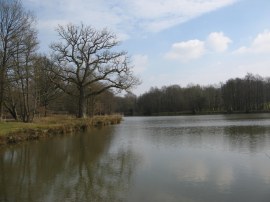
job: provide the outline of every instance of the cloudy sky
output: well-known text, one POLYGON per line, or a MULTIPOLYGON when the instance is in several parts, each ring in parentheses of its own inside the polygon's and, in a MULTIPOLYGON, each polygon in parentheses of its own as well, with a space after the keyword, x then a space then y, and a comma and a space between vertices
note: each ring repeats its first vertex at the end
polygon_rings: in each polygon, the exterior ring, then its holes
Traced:
POLYGON ((247 72, 270 77, 270 0, 135 0, 27 0, 22 0, 24 6, 36 14, 40 43, 40 52, 49 53, 49 44, 58 39, 55 29, 58 24, 64 25, 70 22, 79 24, 83 23, 99 29, 106 27, 117 35, 122 42, 121 48, 127 51, 132 59, 134 71, 141 79, 143 83, 133 91, 138 95, 148 90, 152 86, 160 87, 166 85, 177 84, 181 86, 185 86, 191 83, 205 85, 223 82, 230 78, 244 77, 247 72))

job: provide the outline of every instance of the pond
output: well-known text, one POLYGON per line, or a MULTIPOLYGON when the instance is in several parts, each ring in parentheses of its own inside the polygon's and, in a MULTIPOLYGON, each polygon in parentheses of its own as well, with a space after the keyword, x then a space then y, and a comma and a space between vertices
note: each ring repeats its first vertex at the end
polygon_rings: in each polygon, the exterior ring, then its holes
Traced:
POLYGON ((121 124, 92 130, 85 133, 27 143, 0 149, 0 201, 43 201, 126 201, 135 202, 139 201, 182 202, 221 202, 225 201, 270 202, 270 114, 239 114, 237 115, 216 115, 165 117, 125 117, 121 124))

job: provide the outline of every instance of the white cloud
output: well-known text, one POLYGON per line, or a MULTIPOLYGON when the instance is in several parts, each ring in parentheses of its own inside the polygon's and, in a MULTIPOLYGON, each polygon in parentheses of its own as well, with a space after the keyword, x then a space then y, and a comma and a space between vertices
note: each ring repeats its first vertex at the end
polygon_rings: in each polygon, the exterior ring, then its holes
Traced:
POLYGON ((138 74, 139 73, 141 73, 145 71, 149 64, 149 60, 147 55, 136 54, 138 55, 133 55, 132 59, 134 67, 134 72, 138 74))
POLYGON ((119 30, 122 32, 128 32, 138 30, 138 28, 143 31, 157 32, 187 21, 208 12, 213 11, 222 7, 230 5, 234 3, 238 0, 190 0, 135 0, 101 0, 97 1, 93 0, 57 0, 59 1, 51 0, 42 1, 38 0, 24 0, 24 2, 33 8, 42 9, 43 17, 39 20, 48 20, 52 19, 57 20, 67 20, 73 22, 82 21, 96 26, 100 26, 112 28, 114 30, 119 30))
POLYGON ((42 21, 38 22, 38 28, 42 30, 45 30, 56 29, 58 25, 64 25, 69 23, 69 21, 61 20, 51 20, 47 21, 42 21))
POLYGON ((232 40, 228 37, 223 34, 223 32, 212 32, 214 33, 210 33, 206 41, 207 47, 211 50, 218 52, 222 52, 227 50, 230 43, 232 43, 232 40))
POLYGON ((171 48, 171 49, 165 56, 166 59, 175 60, 179 60, 183 62, 186 62, 193 59, 196 59, 202 56, 205 52, 206 51, 204 42, 196 39, 187 41, 184 42, 174 43, 171 48))
POLYGON ((203 41, 196 39, 174 43, 171 48, 169 52, 165 54, 165 58, 171 60, 178 60, 182 62, 186 62, 192 60, 197 59, 204 55, 207 51, 222 52, 226 51, 227 50, 229 45, 232 41, 229 37, 225 36, 222 32, 214 32, 210 33, 205 41, 203 41))
POLYGON ((236 50, 234 53, 239 54, 254 53, 252 54, 266 53, 270 53, 270 31, 266 30, 263 32, 258 34, 253 40, 250 46, 243 46, 236 50))
POLYGON ((144 29, 148 31, 160 31, 176 25, 182 23, 199 16, 203 14, 231 4, 238 0, 199 0, 201 1, 195 0, 165 0, 167 1, 161 0, 139 0, 135 1, 131 0, 126 0, 128 10, 135 18, 146 21, 146 23, 142 24, 144 29))
POLYGON ((56 34, 55 29, 58 23, 63 25, 67 22, 76 23, 82 23, 93 26, 99 29, 106 27, 117 35, 120 40, 126 40, 136 35, 144 35, 149 32, 158 32, 172 27, 207 13, 232 4, 240 0, 237 0, 170 0, 116 0, 57 0, 59 1, 51 0, 42 1, 40 0, 24 0, 23 3, 28 9, 34 11, 38 18, 39 30, 41 42, 40 47, 44 50, 49 45, 47 41, 47 36, 51 36, 50 41, 56 34))

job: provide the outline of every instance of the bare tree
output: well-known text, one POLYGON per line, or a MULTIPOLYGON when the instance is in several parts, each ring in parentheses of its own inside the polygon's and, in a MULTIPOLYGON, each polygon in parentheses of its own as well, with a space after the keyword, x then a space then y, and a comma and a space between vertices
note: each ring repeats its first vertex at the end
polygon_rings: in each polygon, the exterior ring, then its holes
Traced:
POLYGON ((34 117, 37 104, 37 99, 35 95, 35 82, 34 78, 35 74, 34 67, 34 60, 38 42, 37 41, 37 34, 35 29, 30 29, 25 32, 23 37, 21 43, 18 42, 17 51, 14 55, 13 60, 13 65, 10 71, 14 73, 10 75, 11 80, 17 83, 19 89, 20 105, 20 114, 22 121, 27 122, 32 121, 34 117))
POLYGON ((62 92, 58 89, 56 84, 50 81, 50 79, 55 75, 52 75, 50 71, 47 71, 48 67, 53 69, 53 62, 45 56, 37 56, 35 58, 33 66, 34 66, 34 74, 35 92, 35 96, 37 100, 39 107, 43 109, 45 118, 47 115, 47 109, 49 104, 53 101, 57 99, 62 92))
POLYGON ((18 0, 1 0, 0 3, 0 120, 2 119, 5 93, 5 91, 7 84, 7 72, 10 67, 14 65, 12 61, 15 54, 25 50, 19 49, 24 47, 20 43, 24 43, 25 33, 28 31, 32 24, 34 19, 32 15, 28 12, 26 12, 22 6, 21 2, 18 0))
POLYGON ((57 31, 60 38, 60 42, 56 42, 51 45, 53 59, 56 65, 57 69, 51 69, 52 72, 57 75, 57 82, 60 88, 67 93, 78 97, 79 101, 78 106, 78 117, 86 117, 87 107, 87 98, 97 95, 109 89, 127 90, 139 83, 138 79, 133 74, 126 52, 121 51, 119 52, 116 47, 120 44, 116 36, 105 29, 103 30, 97 30, 89 26, 68 24, 67 26, 58 26, 57 31), (75 84, 77 91, 76 93, 69 91, 68 87, 70 83, 75 84), (98 83, 101 85, 96 85, 98 83))

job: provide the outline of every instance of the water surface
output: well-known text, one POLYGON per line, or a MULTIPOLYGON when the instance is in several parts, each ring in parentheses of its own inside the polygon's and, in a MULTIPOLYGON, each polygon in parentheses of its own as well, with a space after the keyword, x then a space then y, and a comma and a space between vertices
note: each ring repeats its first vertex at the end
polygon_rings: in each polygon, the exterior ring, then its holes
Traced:
POLYGON ((0 149, 0 201, 131 201, 155 201, 212 202, 221 201, 270 202, 270 114, 251 114, 246 115, 183 116, 177 117, 133 117, 127 118, 119 125, 92 130, 86 133, 28 143, 0 149))

